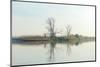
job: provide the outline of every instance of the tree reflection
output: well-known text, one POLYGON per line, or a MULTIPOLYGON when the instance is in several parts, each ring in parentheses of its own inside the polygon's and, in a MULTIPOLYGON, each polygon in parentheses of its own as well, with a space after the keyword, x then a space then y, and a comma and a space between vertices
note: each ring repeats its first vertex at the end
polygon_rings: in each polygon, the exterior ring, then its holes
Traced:
POLYGON ((60 43, 61 43, 61 45, 66 45, 66 49, 67 47, 66 52, 66 56, 70 56, 72 52, 71 48, 74 44, 76 46, 80 44, 80 42, 74 41, 62 41, 64 42, 60 41, 58 42, 55 40, 51 39, 50 41, 49 48, 49 52, 48 50, 49 55, 48 60, 50 62, 54 61, 55 57, 55 49, 57 44, 60 43), (62 44, 62 43, 63 43, 64 44, 62 44))
POLYGON ((52 40, 51 39, 50 43, 49 47, 50 45, 49 51, 49 55, 48 59, 49 61, 53 61, 54 60, 55 52, 56 45, 56 41, 52 40))
POLYGON ((68 55, 68 57, 71 53, 71 44, 69 43, 67 43, 67 46, 66 55, 68 55))
POLYGON ((69 56, 70 56, 72 52, 71 48, 73 45, 78 46, 81 42, 82 41, 70 40, 66 42, 67 50, 66 51, 66 55, 69 56))

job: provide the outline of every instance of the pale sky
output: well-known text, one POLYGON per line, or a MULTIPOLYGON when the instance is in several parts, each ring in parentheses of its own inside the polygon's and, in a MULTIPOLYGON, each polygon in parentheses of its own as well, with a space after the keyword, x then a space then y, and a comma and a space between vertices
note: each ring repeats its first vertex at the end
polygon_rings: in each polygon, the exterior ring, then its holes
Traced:
POLYGON ((85 6, 81 6, 67 5, 51 4, 35 3, 19 2, 12 2, 12 35, 14 36, 31 35, 44 35, 42 34, 47 33, 47 28, 46 30, 47 25, 46 22, 48 18, 48 17, 52 17, 55 18, 55 24, 58 31, 62 30, 62 34, 58 34, 61 35, 65 35, 66 33, 65 25, 66 27, 68 23, 70 25, 72 26, 72 30, 71 33, 74 34, 80 34, 86 36, 95 36, 95 7, 85 6))

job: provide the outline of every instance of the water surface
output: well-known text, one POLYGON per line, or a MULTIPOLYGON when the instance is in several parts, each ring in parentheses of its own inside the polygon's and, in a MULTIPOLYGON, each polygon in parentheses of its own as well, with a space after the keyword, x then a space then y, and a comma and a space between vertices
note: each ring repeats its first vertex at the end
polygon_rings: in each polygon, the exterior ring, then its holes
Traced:
POLYGON ((84 61, 90 61, 95 60, 95 42, 84 42, 86 43, 81 43, 77 44, 76 42, 76 44, 64 43, 48 43, 34 44, 35 43, 31 44, 33 43, 21 44, 12 44, 12 65, 21 65, 34 64, 38 64, 53 63, 65 62, 69 62, 84 61))

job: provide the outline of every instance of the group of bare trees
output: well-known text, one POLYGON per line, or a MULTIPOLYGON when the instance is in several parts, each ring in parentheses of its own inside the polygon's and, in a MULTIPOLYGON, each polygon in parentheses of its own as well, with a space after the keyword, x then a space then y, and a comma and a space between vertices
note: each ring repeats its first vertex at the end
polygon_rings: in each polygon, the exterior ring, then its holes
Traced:
MULTIPOLYGON (((52 18, 48 18, 47 21, 48 26, 47 29, 49 33, 50 37, 50 39, 55 39, 56 35, 57 30, 56 32, 55 27, 55 19, 51 17, 52 18)), ((72 27, 69 25, 67 25, 66 27, 67 33, 66 31, 67 38, 66 36, 67 39, 70 38, 71 31, 72 27)))

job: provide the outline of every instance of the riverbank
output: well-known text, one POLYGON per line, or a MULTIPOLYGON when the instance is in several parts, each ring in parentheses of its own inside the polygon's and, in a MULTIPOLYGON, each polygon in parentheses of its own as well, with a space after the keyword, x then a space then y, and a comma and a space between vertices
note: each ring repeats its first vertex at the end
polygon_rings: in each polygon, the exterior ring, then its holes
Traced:
MULTIPOLYGON (((90 37, 78 35, 70 35, 70 37, 62 36, 56 36, 54 41, 59 42, 66 42, 75 43, 82 42, 95 41, 95 37, 90 37)), ((12 42, 16 42, 20 43, 25 42, 29 42, 42 43, 47 42, 51 40, 50 37, 45 36, 47 37, 41 36, 22 36, 18 37, 14 37, 12 38, 12 42)))

